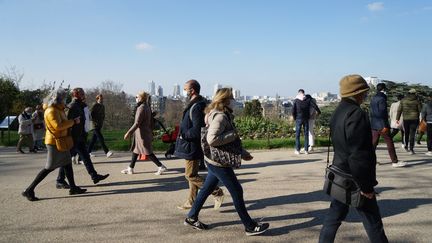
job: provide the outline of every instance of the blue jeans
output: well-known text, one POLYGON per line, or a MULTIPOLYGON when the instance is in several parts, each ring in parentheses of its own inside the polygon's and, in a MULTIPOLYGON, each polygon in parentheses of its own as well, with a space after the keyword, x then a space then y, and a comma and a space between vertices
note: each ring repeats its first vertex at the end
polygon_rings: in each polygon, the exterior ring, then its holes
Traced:
POLYGON ((247 211, 243 197, 243 190, 232 168, 230 167, 218 167, 207 163, 208 170, 208 174, 206 178, 203 186, 199 192, 197 197, 187 217, 197 219, 200 211, 203 205, 210 194, 215 190, 217 186, 219 181, 220 181, 225 185, 229 192, 233 200, 234 205, 237 212, 242 222, 247 229, 251 229, 256 226, 256 222, 252 220, 247 211))
MULTIPOLYGON (((362 221, 370 242, 375 243, 384 243, 389 242, 385 234, 384 229, 376 199, 377 198, 367 199, 364 205, 359 208, 355 208, 361 217, 362 221)), ((324 221, 323 226, 320 233, 319 240, 320 243, 325 243, 334 242, 335 237, 338 229, 342 222, 346 217, 349 211, 349 206, 346 205, 334 199, 333 199, 330 205, 328 213, 324 221)))
POLYGON ((305 151, 308 151, 309 143, 309 124, 308 120, 296 119, 296 131, 295 149, 298 151, 300 151, 300 146, 301 148, 300 141, 301 129, 303 126, 304 133, 305 151))
POLYGON ((105 154, 108 153, 109 149, 107 147, 105 143, 104 138, 101 132, 101 128, 95 128, 93 131, 93 135, 90 143, 88 148, 88 152, 91 153, 96 142, 97 142, 98 139, 101 145, 103 150, 104 150, 105 154))
MULTIPOLYGON (((88 152, 86 147, 85 142, 77 141, 76 144, 74 140, 74 147, 70 150, 71 154, 71 156, 75 156, 77 154, 81 157, 83 161, 88 173, 91 176, 92 180, 96 178, 98 174, 97 173, 90 158, 89 152, 88 152)), ((65 172, 62 166, 59 170, 59 173, 57 178, 57 182, 64 182, 65 180, 65 172)))

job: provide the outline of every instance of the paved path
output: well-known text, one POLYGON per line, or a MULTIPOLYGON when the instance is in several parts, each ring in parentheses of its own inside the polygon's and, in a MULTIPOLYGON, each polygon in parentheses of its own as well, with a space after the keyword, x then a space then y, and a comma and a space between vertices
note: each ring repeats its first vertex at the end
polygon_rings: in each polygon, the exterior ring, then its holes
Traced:
MULTIPOLYGON (((99 152, 94 160, 96 170, 100 173, 111 173, 110 178, 97 185, 93 184, 83 165, 74 165, 76 183, 88 189, 88 194, 69 196, 68 191, 55 189, 56 171, 50 174, 36 189, 36 195, 43 200, 36 202, 29 202, 19 194, 30 183, 45 163, 46 153, 20 155, 14 152, 14 148, 2 148, 0 150, 0 242, 317 242, 319 231, 329 203, 328 198, 321 192, 326 154, 326 148, 322 148, 309 155, 294 155, 292 150, 277 150, 252 152, 256 159, 246 163, 236 172, 243 186, 245 199, 249 212, 253 218, 260 219, 271 224, 271 229, 263 236, 247 237, 232 204, 231 196, 227 196, 222 208, 217 211, 213 209, 213 199, 209 198, 199 218, 213 227, 207 231, 198 231, 182 225, 186 212, 175 208, 187 198, 187 184, 183 176, 183 161, 178 159, 162 160, 170 170, 167 174, 160 176, 154 175, 156 167, 150 162, 138 162, 136 166, 137 175, 122 175, 119 171, 127 166, 130 157, 130 153, 116 153, 113 158, 107 159, 99 152)), ((425 146, 421 146, 416 150, 424 152, 410 157, 398 147, 398 156, 411 164, 405 168, 392 168, 389 163, 377 166, 377 176, 380 183, 377 189, 380 193, 379 202, 385 227, 390 242, 432 242, 432 158, 424 155, 425 146)), ((347 220, 341 227, 337 236, 337 242, 368 242, 363 226, 359 221, 356 212, 351 211, 347 220)), ((386 148, 379 147, 378 152, 379 162, 390 163, 386 148)))

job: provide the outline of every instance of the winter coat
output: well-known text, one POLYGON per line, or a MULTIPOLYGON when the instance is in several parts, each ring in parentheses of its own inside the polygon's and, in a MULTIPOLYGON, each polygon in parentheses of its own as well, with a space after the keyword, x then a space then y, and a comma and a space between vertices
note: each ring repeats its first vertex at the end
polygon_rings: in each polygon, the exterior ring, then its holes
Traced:
MULTIPOLYGON (((236 132, 234 124, 232 121, 235 119, 231 112, 227 111, 221 111, 213 109, 205 118, 208 129, 207 135, 206 139, 210 146, 214 146, 215 147, 230 143, 236 139, 240 139, 236 132)), ((211 164, 216 166, 223 167, 221 164, 210 160, 206 161, 211 164)), ((246 150, 242 149, 242 157, 250 154, 246 150)))
POLYGON ((396 129, 403 129, 403 116, 401 115, 400 119, 399 124, 396 123, 397 119, 396 118, 398 109, 400 105, 400 101, 399 101, 392 103, 390 107, 389 115, 390 119, 390 127, 396 129))
POLYGON ((400 120, 400 117, 403 113, 403 119, 406 120, 418 120, 421 110, 421 105, 419 101, 417 99, 416 95, 412 94, 408 94, 405 98, 401 100, 400 107, 399 105, 397 116, 397 120, 400 120))
POLYGON ((203 158, 203 152, 201 146, 201 128, 205 126, 204 119, 204 110, 206 106, 206 100, 202 96, 198 96, 198 97, 192 100, 184 110, 182 120, 180 125, 179 136, 176 141, 175 150, 174 156, 188 160, 199 160, 203 158))
POLYGON ((105 109, 104 105, 96 102, 92 107, 91 109, 91 113, 92 125, 94 129, 100 129, 102 128, 105 117, 105 109))
POLYGON ((311 112, 311 108, 315 109, 318 113, 319 115, 321 112, 317 105, 313 102, 311 98, 304 97, 304 99, 302 99, 296 98, 293 105, 292 111, 292 115, 295 121, 296 120, 309 120, 311 112))
POLYGON ((376 130, 381 130, 386 127, 387 128, 391 127, 390 126, 388 118, 387 103, 387 95, 381 92, 379 92, 374 96, 372 98, 370 104, 371 129, 376 130))
POLYGON ((84 111, 85 103, 77 99, 73 99, 71 103, 67 106, 69 107, 67 114, 67 118, 71 120, 72 120, 78 117, 80 118, 80 123, 78 124, 74 124, 72 127, 72 137, 75 145, 79 142, 85 142, 85 135, 86 137, 85 127, 86 117, 84 111))
POLYGON ((378 184, 376 180, 376 157, 375 150, 372 143, 372 137, 371 128, 367 113, 362 110, 356 102, 348 98, 343 98, 333 114, 330 122, 331 136, 334 152, 333 164, 342 170, 351 174, 360 187, 362 192, 369 193, 374 191, 374 186, 378 184))
POLYGON ((33 125, 33 138, 35 141, 38 140, 42 140, 44 136, 45 132, 44 115, 44 113, 40 111, 35 111, 32 115, 33 120, 34 118, 33 125))
POLYGON ((32 134, 33 128, 33 120, 31 119, 31 115, 26 114, 28 113, 22 112, 18 117, 19 126, 18 130, 18 134, 27 135, 32 134))
POLYGON ((68 136, 68 131, 74 124, 74 120, 68 120, 64 111, 64 105, 54 105, 46 108, 44 115, 44 121, 47 127, 45 135, 45 144, 56 145, 54 137, 58 138, 68 136))
POLYGON ((139 154, 143 154, 148 155, 153 154, 153 149, 152 144, 153 136, 152 121, 153 119, 151 109, 149 105, 145 103, 141 103, 143 104, 139 104, 136 110, 134 121, 134 123, 128 131, 129 134, 133 134, 133 140, 131 150, 134 153, 139 154))
POLYGON ((421 114, 422 114, 422 119, 423 119, 428 123, 432 123, 432 101, 427 102, 424 106, 423 106, 421 114))

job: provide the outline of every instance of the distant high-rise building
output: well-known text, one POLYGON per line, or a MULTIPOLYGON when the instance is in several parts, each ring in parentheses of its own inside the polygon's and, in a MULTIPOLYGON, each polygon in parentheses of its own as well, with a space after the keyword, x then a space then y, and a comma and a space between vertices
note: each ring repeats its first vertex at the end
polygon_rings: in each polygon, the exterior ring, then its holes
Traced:
POLYGON ((223 87, 221 86, 223 85, 221 85, 217 83, 216 83, 214 87, 213 94, 214 96, 216 94, 217 90, 218 90, 223 87))
POLYGON ((155 95, 156 93, 155 87, 155 83, 152 79, 150 82, 149 80, 149 86, 148 91, 150 95, 155 95))
POLYGON ((173 93, 173 97, 180 97, 181 92, 180 87, 180 85, 179 84, 175 84, 174 86, 173 93))
POLYGON ((159 97, 163 97, 163 89, 160 85, 158 86, 157 95, 159 97))
POLYGON ((233 95, 234 99, 240 99, 240 90, 236 89, 233 90, 233 95))

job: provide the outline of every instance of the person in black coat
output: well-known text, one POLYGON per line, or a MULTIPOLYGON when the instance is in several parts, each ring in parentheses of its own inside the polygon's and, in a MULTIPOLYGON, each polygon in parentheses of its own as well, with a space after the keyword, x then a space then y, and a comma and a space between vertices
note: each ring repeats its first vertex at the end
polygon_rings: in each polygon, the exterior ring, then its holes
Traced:
POLYGON ((376 95, 372 97, 370 104, 370 111, 372 134, 372 142, 375 150, 379 142, 380 136, 382 136, 387 145, 387 149, 391 159, 393 167, 402 167, 406 166, 406 163, 402 161, 398 161, 398 158, 396 154, 394 143, 390 134, 390 125, 388 116, 387 103, 386 87, 384 83, 380 83, 376 85, 377 91, 376 95))
MULTIPOLYGON (((69 109, 67 113, 68 119, 74 119, 79 117, 81 122, 73 125, 71 133, 73 140, 74 145, 71 150, 71 154, 78 154, 83 160, 85 166, 95 185, 100 181, 106 179, 110 174, 101 175, 97 173, 95 169, 91 160, 90 155, 87 149, 86 144, 86 135, 84 125, 85 121, 84 106, 83 100, 85 99, 85 91, 81 88, 73 88, 72 93, 73 100, 69 105, 69 109)), ((64 169, 60 168, 56 186, 59 189, 65 188, 69 188, 69 185, 66 183, 64 169)))
MULTIPOLYGON (((184 88, 187 97, 190 101, 183 113, 183 117, 180 125, 179 136, 176 141, 174 156, 185 159, 185 177, 189 184, 189 190, 190 190, 187 201, 181 205, 178 206, 179 209, 190 209, 196 198, 197 197, 198 189, 203 187, 204 180, 198 173, 200 163, 203 159, 204 155, 201 146, 201 128, 205 126, 204 117, 204 111, 207 102, 200 94, 200 84, 195 80, 190 80, 185 83, 184 88)), ((212 194, 215 199, 215 209, 219 208, 223 202, 224 196, 223 190, 217 187, 212 194)))
MULTIPOLYGON (((355 208, 361 217, 364 227, 371 242, 388 242, 377 203, 374 188, 378 183, 376 180, 376 156, 374 147, 372 143, 371 127, 367 113, 360 108, 360 104, 363 102, 367 95, 369 88, 365 80, 359 75, 348 75, 341 79, 340 84, 340 92, 342 99, 335 111, 330 122, 331 135, 334 151, 333 165, 336 166, 345 172, 351 174, 360 187, 362 196, 366 198, 363 206, 355 208)), ((337 231, 342 222, 346 217, 349 211, 349 206, 332 198, 331 204, 320 233, 319 242, 322 243, 334 242, 337 231)))

